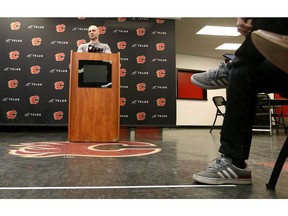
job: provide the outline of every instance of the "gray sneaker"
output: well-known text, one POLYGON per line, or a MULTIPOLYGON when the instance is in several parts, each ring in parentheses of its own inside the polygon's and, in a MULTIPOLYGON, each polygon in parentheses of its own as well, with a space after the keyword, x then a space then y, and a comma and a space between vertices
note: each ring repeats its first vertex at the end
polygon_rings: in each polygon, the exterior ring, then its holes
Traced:
POLYGON ((227 88, 228 84, 229 72, 229 70, 227 66, 224 62, 220 62, 218 66, 219 67, 214 68, 202 73, 196 73, 191 76, 191 79, 192 83, 204 89, 216 89, 227 88))
POLYGON ((251 172, 249 168, 242 169, 238 168, 231 163, 232 159, 223 155, 219 158, 215 160, 217 161, 212 165, 205 171, 199 172, 193 175, 193 179, 198 182, 206 184, 218 185, 219 184, 251 184, 252 182, 251 172))

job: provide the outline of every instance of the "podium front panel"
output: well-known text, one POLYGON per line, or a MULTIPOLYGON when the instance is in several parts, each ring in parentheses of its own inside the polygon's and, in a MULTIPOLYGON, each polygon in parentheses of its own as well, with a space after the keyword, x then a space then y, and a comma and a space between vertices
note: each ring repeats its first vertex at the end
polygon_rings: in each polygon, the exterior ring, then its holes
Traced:
POLYGON ((115 142, 119 141, 120 121, 120 107, 119 103, 120 93, 120 79, 119 75, 120 61, 120 54, 87 53, 71 52, 69 106, 68 131, 68 140, 74 142, 115 142))

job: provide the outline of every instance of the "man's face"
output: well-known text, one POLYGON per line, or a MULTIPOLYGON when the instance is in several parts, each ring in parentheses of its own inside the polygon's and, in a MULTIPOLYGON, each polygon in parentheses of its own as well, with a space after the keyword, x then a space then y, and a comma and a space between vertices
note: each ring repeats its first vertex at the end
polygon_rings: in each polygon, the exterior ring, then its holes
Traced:
POLYGON ((89 39, 93 39, 91 40, 96 39, 97 39, 99 35, 99 32, 97 27, 93 26, 91 27, 89 27, 88 31, 89 39))

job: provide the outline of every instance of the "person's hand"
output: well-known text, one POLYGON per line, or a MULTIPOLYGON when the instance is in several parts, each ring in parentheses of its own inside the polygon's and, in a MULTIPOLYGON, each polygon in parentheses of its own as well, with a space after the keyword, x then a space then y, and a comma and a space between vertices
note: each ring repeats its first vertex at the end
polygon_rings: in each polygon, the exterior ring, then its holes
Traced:
POLYGON ((250 19, 244 18, 237 18, 237 31, 242 35, 246 36, 250 34, 252 30, 252 25, 248 23, 248 20, 250 19))

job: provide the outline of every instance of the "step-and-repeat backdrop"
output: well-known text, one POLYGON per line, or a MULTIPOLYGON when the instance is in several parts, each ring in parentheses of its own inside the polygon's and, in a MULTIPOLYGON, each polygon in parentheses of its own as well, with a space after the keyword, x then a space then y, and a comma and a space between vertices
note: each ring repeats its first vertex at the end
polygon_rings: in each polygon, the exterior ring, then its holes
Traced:
MULTIPOLYGON (((101 31, 100 42, 109 44, 113 53, 120 52, 121 59, 120 78, 120 124, 126 126, 172 126, 176 124, 176 75, 175 52, 175 21, 168 19, 144 18, 0 18, 0 26, 1 30, 0 39, 0 98, 1 102, 0 113, 0 125, 23 125, 68 126, 69 84, 70 71, 69 67, 71 50, 75 52, 80 44, 89 42, 88 29, 89 25, 97 25, 101 31)), ((84 101, 90 98, 83 98, 84 101)))

